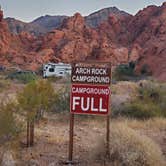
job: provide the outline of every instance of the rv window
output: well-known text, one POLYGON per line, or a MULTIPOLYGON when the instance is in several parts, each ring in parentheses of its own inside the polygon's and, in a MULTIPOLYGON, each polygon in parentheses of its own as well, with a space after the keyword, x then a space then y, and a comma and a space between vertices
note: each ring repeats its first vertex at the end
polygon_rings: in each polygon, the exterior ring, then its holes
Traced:
POLYGON ((49 72, 54 72, 54 68, 49 68, 49 72))

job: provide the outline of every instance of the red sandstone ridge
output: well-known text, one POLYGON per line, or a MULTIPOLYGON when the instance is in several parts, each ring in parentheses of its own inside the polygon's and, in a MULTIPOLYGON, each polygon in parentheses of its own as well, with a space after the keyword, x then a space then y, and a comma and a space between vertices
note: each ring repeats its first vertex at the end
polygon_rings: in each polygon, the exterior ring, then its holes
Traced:
MULTIPOLYGON (((2 19, 0 22, 0 65, 6 66, 8 67, 12 66, 36 70, 45 60, 42 59, 42 57, 37 55, 32 49, 32 44, 36 39, 36 38, 26 32, 27 33, 22 33, 18 35, 15 35, 10 33, 6 22, 2 19)), ((2 17, 3 19, 3 14, 2 17)))
POLYGON ((166 44, 165 46, 166 40, 166 3, 164 3, 161 7, 151 6, 139 12, 131 22, 130 25, 135 26, 137 21, 138 26, 134 28, 136 33, 137 33, 136 37, 132 37, 132 44, 137 44, 139 47, 140 51, 138 51, 138 57, 139 57, 138 61, 137 70, 139 73, 146 68, 147 72, 152 73, 152 76, 153 75, 161 80, 166 80, 166 44))
MULTIPOLYGON (((132 61, 136 61, 136 71, 139 73, 146 70, 146 72, 150 73, 160 80, 166 80, 166 44, 166 3, 159 7, 155 6, 150 6, 138 12, 135 16, 127 15, 117 15, 111 14, 106 21, 102 22, 97 28, 92 28, 87 25, 85 18, 78 13, 71 17, 64 19, 61 26, 57 29, 51 31, 43 36, 35 37, 26 32, 23 32, 18 35, 12 35, 9 31, 5 21, 1 18, 0 25, 0 64, 7 65, 17 65, 22 68, 27 68, 35 70, 41 66, 42 64, 50 61, 55 62, 61 61, 65 62, 93 60, 112 62, 115 65, 132 61)), ((3 18, 3 13, 1 17, 3 18)))
POLYGON ((85 24, 85 19, 78 13, 77 12, 74 16, 64 20, 60 29, 52 31, 45 36, 39 41, 36 42, 39 43, 37 51, 38 50, 39 54, 43 49, 53 49, 51 50, 55 52, 51 54, 53 55, 60 60, 67 62, 68 62, 91 59, 92 60, 100 60, 111 61, 115 64, 123 62, 128 62, 128 49, 123 47, 124 46, 116 46, 115 42, 110 43, 112 37, 107 36, 109 35, 104 35, 103 31, 100 31, 96 29, 93 29, 89 27, 85 24))

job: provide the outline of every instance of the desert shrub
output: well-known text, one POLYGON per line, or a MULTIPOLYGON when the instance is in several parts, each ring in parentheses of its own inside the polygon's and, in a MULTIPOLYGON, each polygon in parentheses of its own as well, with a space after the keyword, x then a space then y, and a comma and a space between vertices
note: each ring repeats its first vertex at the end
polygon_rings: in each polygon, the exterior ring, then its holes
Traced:
POLYGON ((28 83, 37 79, 37 75, 35 73, 31 72, 25 72, 19 71, 21 72, 15 72, 11 73, 6 77, 9 79, 16 80, 22 83, 28 83))
POLYGON ((126 104, 124 107, 124 109, 121 114, 121 115, 125 115, 126 116, 135 118, 144 119, 160 116, 161 116, 161 112, 158 106, 152 103, 145 103, 145 102, 143 103, 139 101, 134 102, 129 104, 126 104))
POLYGON ((2 91, 7 89, 10 85, 10 82, 8 80, 0 79, 0 92, 2 92, 2 91))
POLYGON ((113 74, 113 79, 114 79, 118 81, 122 81, 120 80, 125 81, 130 79, 130 77, 134 77, 135 75, 134 68, 135 70, 135 63, 133 62, 128 63, 130 64, 122 64, 116 67, 116 68, 113 74))
POLYGON ((10 140, 16 136, 20 131, 21 128, 19 126, 20 123, 19 123, 14 115, 15 108, 15 104, 11 103, 3 104, 5 103, 0 103, 0 142, 3 143, 10 140))
POLYGON ((37 80, 32 82, 31 82, 26 85, 22 92, 18 93, 17 97, 18 105, 18 106, 23 113, 25 113, 27 118, 30 119, 34 119, 38 117, 39 118, 41 114, 41 112, 46 111, 47 111, 52 104, 53 100, 55 96, 54 90, 50 82, 46 80, 37 80))
POLYGON ((117 166, 115 165, 122 166, 158 166, 156 165, 164 166, 164 159, 162 155, 162 153, 158 145, 156 144, 149 138, 147 136, 141 135, 139 133, 128 127, 122 123, 114 123, 116 124, 111 124, 110 128, 111 126, 110 132, 111 130, 110 139, 110 156, 106 158, 105 148, 104 143, 105 145, 105 142, 100 140, 98 143, 97 147, 95 148, 95 152, 93 158, 101 160, 106 160, 110 165, 117 166))
POLYGON ((122 109, 117 111, 118 110, 115 110, 116 114, 124 115, 130 117, 145 119, 153 117, 166 117, 166 88, 165 84, 161 84, 154 82, 150 82, 150 81, 144 84, 140 84, 140 86, 138 89, 138 94, 136 98, 132 101, 130 103, 126 103, 122 109))
POLYGON ((70 109, 70 90, 69 85, 64 85, 66 86, 57 91, 55 96, 53 104, 51 109, 53 113, 54 112, 60 112, 69 111, 70 109))

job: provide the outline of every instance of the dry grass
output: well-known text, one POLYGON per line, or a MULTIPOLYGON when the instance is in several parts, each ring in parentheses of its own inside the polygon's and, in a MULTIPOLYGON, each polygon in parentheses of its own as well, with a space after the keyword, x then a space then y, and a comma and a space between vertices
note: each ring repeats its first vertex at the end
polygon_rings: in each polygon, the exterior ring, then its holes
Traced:
POLYGON ((154 118, 146 120, 141 121, 143 120, 129 119, 125 119, 123 123, 128 124, 126 125, 134 129, 148 129, 159 130, 157 131, 162 130, 166 130, 166 119, 164 118, 154 118))
MULTIPOLYGON (((160 149, 158 145, 154 143, 151 139, 146 136, 142 135, 139 133, 130 128, 126 125, 122 123, 115 122, 111 124, 110 145, 110 159, 106 162, 108 162, 112 165, 125 166, 164 166, 164 158, 160 149)), ((104 160, 105 160, 105 149, 103 145, 103 141, 99 141, 99 145, 96 147, 94 156, 99 159, 104 160)))
MULTIPOLYGON (((108 166, 160 166, 164 165, 164 161, 160 148, 164 153, 165 145, 164 141, 165 135, 165 119, 156 118, 151 120, 143 121, 122 118, 118 119, 111 120, 111 134, 110 132, 111 141, 110 142, 111 160, 105 160, 105 154, 104 141, 98 140, 98 138, 105 139, 105 117, 100 117, 96 118, 90 117, 75 116, 74 141, 74 160, 79 161, 81 166, 104 166, 104 164, 108 166), (157 138, 160 137, 159 141, 152 135, 157 133, 157 138), (157 144, 157 145, 153 142, 154 140, 157 144), (145 133, 148 137, 144 136, 145 133)), ((38 161, 41 166, 47 166, 51 163, 57 163, 67 160, 68 152, 69 124, 69 114, 52 114, 50 113, 46 115, 45 119, 35 126, 35 146, 29 149, 16 147, 11 147, 15 154, 16 154, 14 158, 22 165, 28 165, 32 158, 38 161)), ((22 133, 20 140, 26 139, 26 133, 22 133)))
POLYGON ((138 86, 136 83, 127 81, 121 81, 116 84, 114 84, 110 87, 113 89, 113 93, 116 94, 125 94, 126 93, 131 95, 136 93, 138 86))
POLYGON ((130 118, 122 117, 117 118, 119 119, 114 119, 111 121, 116 123, 117 122, 119 123, 117 124, 126 125, 131 128, 133 129, 144 130, 148 130, 159 131, 166 130, 166 118, 158 117, 152 118, 145 120, 141 120, 130 118))

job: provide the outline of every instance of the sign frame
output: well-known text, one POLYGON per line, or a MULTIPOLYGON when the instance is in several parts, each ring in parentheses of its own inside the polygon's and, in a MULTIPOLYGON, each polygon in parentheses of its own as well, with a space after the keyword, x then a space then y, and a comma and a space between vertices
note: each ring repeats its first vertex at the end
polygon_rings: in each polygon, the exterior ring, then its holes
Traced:
MULTIPOLYGON (((99 62, 93 61, 90 61, 86 62, 76 62, 72 64, 72 69, 73 71, 73 66, 79 63, 82 64, 89 64, 89 65, 93 64, 97 65, 99 64, 104 65, 108 65, 110 70, 110 80, 109 84, 90 84, 92 85, 101 86, 99 85, 109 86, 109 91, 108 108, 108 113, 103 115, 99 114, 87 114, 74 113, 70 111, 70 118, 69 135, 69 151, 67 164, 75 164, 75 162, 73 160, 73 148, 74 126, 74 116, 75 114, 82 115, 96 115, 106 117, 106 155, 109 159, 110 153, 109 149, 110 145, 110 121, 111 105, 110 101, 111 95, 111 90, 112 74, 112 66, 110 62, 99 62)), ((71 108, 71 93, 73 92, 70 92, 70 110, 71 108)), ((81 84, 79 83, 74 83, 74 84, 79 85, 81 84)), ((71 78, 72 85, 71 83, 71 87, 72 87, 73 83, 71 78)), ((87 82, 86 84, 83 85, 87 85, 87 82)), ((72 75, 71 76, 72 78, 72 75)))

